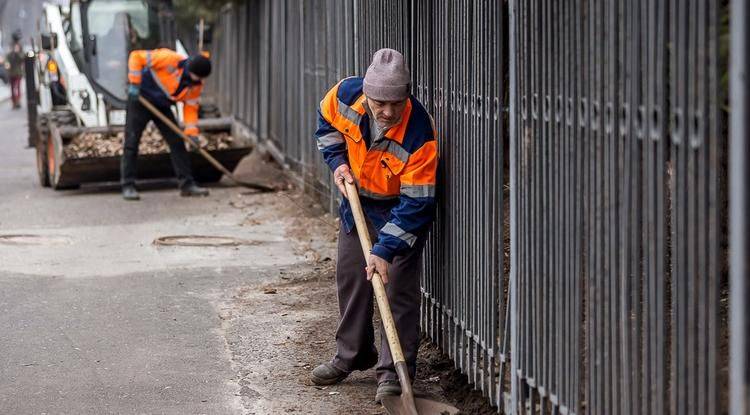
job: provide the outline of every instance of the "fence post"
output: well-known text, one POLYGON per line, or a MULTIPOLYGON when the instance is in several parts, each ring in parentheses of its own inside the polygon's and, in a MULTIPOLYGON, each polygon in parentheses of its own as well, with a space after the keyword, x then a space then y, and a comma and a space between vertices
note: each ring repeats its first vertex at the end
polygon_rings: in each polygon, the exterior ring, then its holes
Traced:
MULTIPOLYGON (((509 320, 505 324, 510 323, 510 349, 507 354, 511 358, 510 371, 511 401, 510 408, 504 408, 505 413, 516 414, 518 406, 519 388, 517 375, 518 367, 518 359, 516 355, 518 348, 518 327, 517 314, 518 302, 517 279, 518 266, 517 221, 517 192, 518 156, 517 152, 518 140, 516 115, 517 111, 515 99, 518 95, 516 67, 517 47, 516 0, 510 0, 508 4, 509 52, 508 60, 509 74, 509 114, 508 119, 509 125, 510 179, 510 267, 508 304, 509 310, 509 320)), ((503 403, 498 402, 498 407, 503 403)))
POLYGON ((750 46, 746 25, 750 18, 750 9, 744 0, 732 0, 731 7, 730 97, 731 113, 730 117, 729 160, 730 205, 729 209, 730 251, 730 319, 731 323, 730 366, 731 373, 730 404, 730 413, 740 415, 749 414, 748 401, 748 385, 750 378, 748 355, 748 306, 747 301, 750 296, 750 285, 747 281, 748 275, 747 262, 750 251, 748 241, 750 228, 746 217, 749 206, 747 189, 750 176, 750 167, 747 162, 750 152, 750 142, 747 121, 750 116, 750 110, 748 89, 750 85, 747 81, 748 50, 750 46))

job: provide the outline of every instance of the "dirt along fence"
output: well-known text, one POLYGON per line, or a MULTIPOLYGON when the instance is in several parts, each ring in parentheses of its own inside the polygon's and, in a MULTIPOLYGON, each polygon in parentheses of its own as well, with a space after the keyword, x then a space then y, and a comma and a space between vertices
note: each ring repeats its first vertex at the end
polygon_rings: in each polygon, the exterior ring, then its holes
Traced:
MULTIPOLYGON (((741 341, 732 351, 730 365, 727 172, 746 160, 745 152, 728 165, 728 71, 730 27, 728 1, 712 0, 559 1, 549 0, 457 0, 453 1, 341 0, 276 1, 257 0, 237 3, 222 10, 213 50, 218 69, 209 87, 223 112, 234 117, 281 163, 299 175, 303 187, 334 212, 340 199, 315 145, 316 109, 326 90, 346 76, 363 75, 374 51, 387 46, 404 52, 412 71, 412 92, 435 117, 440 153, 437 220, 427 246, 422 283, 422 329, 500 412, 623 414, 638 413, 716 414, 726 412, 747 385, 747 361, 741 341), (737 372, 734 398, 729 398, 729 368, 737 372)), ((747 102, 743 75, 733 77, 739 102, 747 102)), ((737 337, 748 336, 743 324, 737 323, 737 337)), ((735 301, 744 310, 745 293, 735 301)), ((748 36, 738 29, 735 38, 748 36)))

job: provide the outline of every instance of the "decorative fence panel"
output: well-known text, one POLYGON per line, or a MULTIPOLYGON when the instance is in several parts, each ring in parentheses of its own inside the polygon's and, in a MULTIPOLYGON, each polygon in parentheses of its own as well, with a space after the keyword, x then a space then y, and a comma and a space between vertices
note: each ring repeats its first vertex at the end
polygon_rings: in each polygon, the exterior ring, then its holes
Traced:
POLYGON ((223 111, 239 120, 283 163, 302 177, 303 186, 334 212, 340 198, 314 143, 317 104, 329 87, 346 76, 363 75, 374 51, 387 46, 404 52, 412 72, 412 92, 435 118, 440 152, 437 220, 427 245, 422 280, 422 328, 499 410, 511 413, 577 413, 610 414, 650 413, 709 414, 728 411, 728 291, 727 90, 728 2, 724 0, 567 0, 461 0, 447 1, 411 0, 254 0, 235 4, 222 11, 213 52, 219 67, 210 87, 223 111))

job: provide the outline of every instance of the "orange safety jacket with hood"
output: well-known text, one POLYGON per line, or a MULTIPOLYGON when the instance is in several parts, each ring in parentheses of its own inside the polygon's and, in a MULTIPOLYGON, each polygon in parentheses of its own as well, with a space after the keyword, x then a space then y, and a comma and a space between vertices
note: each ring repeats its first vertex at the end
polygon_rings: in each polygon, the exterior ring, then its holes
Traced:
MULTIPOLYGON (((431 117, 415 97, 409 97, 399 122, 375 138, 370 128, 370 117, 363 91, 363 77, 351 77, 343 80, 333 87, 321 101, 318 113, 317 146, 332 171, 343 164, 348 164, 358 184, 364 211, 370 221, 379 231, 377 240, 372 249, 372 253, 390 262, 395 255, 403 254, 413 247, 419 237, 424 237, 435 216, 435 191, 438 156, 437 134, 431 117)), ((346 231, 350 233, 354 226, 354 220, 348 200, 343 199, 339 210, 346 231)))
POLYGON ((166 110, 176 102, 184 102, 183 115, 185 127, 184 133, 188 135, 195 135, 199 134, 198 125, 199 102, 203 86, 203 81, 193 81, 187 70, 189 57, 169 49, 163 48, 152 50, 135 50, 130 53, 128 61, 129 72, 128 77, 130 83, 140 86, 140 93, 157 107, 166 110))

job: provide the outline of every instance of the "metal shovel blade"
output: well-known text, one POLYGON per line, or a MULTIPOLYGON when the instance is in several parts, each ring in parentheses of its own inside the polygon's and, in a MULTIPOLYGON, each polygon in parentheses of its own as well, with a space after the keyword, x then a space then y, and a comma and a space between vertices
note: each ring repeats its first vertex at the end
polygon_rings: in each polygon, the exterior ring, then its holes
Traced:
POLYGON ((234 181, 238 185, 248 188, 256 190, 263 193, 268 192, 273 192, 277 190, 276 188, 257 183, 254 183, 240 180, 231 175, 230 179, 234 181))
MULTIPOLYGON (((447 404, 434 401, 427 399, 415 397, 416 415, 457 415, 460 411, 456 408, 447 404)), ((414 408, 409 408, 400 395, 385 396, 380 400, 385 409, 387 414, 392 415, 415 415, 414 408)))

